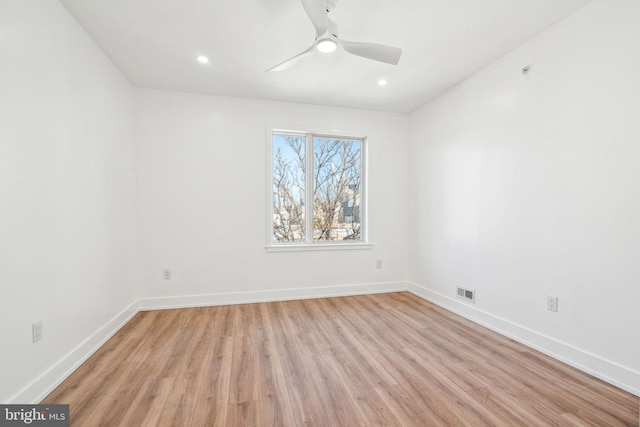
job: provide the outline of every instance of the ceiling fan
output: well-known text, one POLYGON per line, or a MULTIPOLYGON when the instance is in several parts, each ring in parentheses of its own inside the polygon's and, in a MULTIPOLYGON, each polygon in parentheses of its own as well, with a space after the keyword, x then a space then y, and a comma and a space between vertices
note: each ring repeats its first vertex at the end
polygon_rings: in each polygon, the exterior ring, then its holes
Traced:
POLYGON ((297 55, 267 70, 267 72, 281 71, 289 68, 297 63, 304 58, 315 54, 319 52, 329 53, 335 51, 339 45, 349 53, 369 59, 394 65, 398 63, 402 53, 402 49, 378 44, 348 41, 338 38, 337 24, 330 20, 328 14, 334 9, 338 0, 300 0, 303 6, 316 31, 316 37, 314 42, 308 49, 297 55))

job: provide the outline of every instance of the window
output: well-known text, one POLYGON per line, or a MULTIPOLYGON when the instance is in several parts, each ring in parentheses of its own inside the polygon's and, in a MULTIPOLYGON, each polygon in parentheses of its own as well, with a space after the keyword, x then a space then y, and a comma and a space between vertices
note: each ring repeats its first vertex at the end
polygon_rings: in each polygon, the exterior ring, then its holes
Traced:
POLYGON ((365 139, 350 137, 289 132, 272 132, 271 137, 271 206, 270 247, 282 246, 321 245, 334 244, 338 245, 359 244, 365 243, 364 165, 365 139))

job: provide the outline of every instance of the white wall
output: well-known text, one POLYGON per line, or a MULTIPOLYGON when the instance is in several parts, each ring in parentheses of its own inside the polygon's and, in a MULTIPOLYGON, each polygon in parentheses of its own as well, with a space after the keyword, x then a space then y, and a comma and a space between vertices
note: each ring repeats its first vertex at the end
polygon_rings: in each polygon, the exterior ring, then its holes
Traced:
POLYGON ((410 116, 411 228, 409 277, 418 293, 550 352, 639 394, 640 390, 640 120, 640 48, 640 2, 633 0, 601 0, 593 3, 480 72, 410 116), (477 290, 476 305, 467 305, 454 297, 457 285, 477 290), (559 313, 546 311, 546 295, 559 296, 559 313), (531 64, 531 74, 523 75, 520 68, 531 64))
MULTIPOLYGON (((408 119, 406 115, 235 98, 174 93, 136 89, 140 232, 140 277, 144 296, 149 297, 247 292, 246 299, 300 295, 296 290, 336 285, 338 294, 343 285, 382 284, 404 284, 406 279, 406 207, 408 203, 407 170, 408 119), (267 253, 265 249, 267 229, 267 129, 269 123, 300 125, 306 127, 362 132, 369 137, 369 182, 370 236, 375 248, 369 250, 292 253, 267 253), (162 271, 166 268, 172 269, 173 280, 163 280, 162 271), (383 259, 383 269, 375 269, 376 259, 383 259), (292 292, 275 293, 269 291, 285 289, 292 292)), ((214 297, 205 301, 215 303, 221 299, 214 297)))
POLYGON ((43 395, 23 393, 32 381, 40 380, 49 387, 61 372, 71 368, 57 364, 81 343, 90 343, 90 337, 135 300, 135 188, 133 138, 133 99, 130 85, 58 2, 46 0, 2 0, 0 4, 0 395, 0 402, 18 400, 23 403, 39 399, 43 395), (36 344, 31 342, 31 323, 43 320, 44 339, 36 344))

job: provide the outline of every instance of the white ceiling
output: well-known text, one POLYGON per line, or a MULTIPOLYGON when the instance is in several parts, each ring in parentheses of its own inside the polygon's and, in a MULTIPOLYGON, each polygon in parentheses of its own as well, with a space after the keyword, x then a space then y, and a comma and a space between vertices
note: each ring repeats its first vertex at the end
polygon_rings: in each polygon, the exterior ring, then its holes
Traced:
POLYGON ((179 91, 341 106, 399 112, 410 112, 545 29, 587 4, 589 0, 341 0, 330 16, 338 25, 340 37, 347 40, 377 43, 401 47, 404 53, 397 66, 374 62, 342 51, 314 56, 283 72, 265 73, 267 69, 301 52, 314 42, 315 32, 299 0, 60 0, 126 76, 134 86, 179 91), (196 55, 209 56, 210 62, 205 65, 195 62, 196 55), (380 87, 376 83, 381 77, 389 81, 388 86, 380 87))

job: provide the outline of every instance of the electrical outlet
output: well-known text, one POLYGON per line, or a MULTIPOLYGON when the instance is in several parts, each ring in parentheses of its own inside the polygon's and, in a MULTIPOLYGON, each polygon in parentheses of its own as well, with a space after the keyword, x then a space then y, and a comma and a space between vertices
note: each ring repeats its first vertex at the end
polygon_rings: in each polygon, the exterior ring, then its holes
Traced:
POLYGON ((557 312, 558 310, 558 297, 556 296, 547 296, 547 310, 557 312))
POLYGON ((382 260, 377 260, 376 263, 376 268, 381 269, 382 267, 382 260))
POLYGON ((171 278, 171 271, 170 269, 167 269, 163 270, 163 276, 164 280, 170 280, 171 278))
POLYGON ((37 321, 32 324, 32 338, 34 343, 41 340, 43 336, 43 326, 42 321, 37 321))

